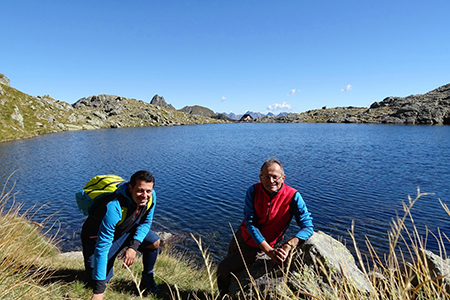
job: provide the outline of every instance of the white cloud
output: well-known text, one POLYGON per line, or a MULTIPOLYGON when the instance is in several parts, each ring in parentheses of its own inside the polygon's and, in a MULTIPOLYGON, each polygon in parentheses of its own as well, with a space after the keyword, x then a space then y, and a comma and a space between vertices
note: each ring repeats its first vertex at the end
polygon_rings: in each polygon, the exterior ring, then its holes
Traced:
POLYGON ((221 99, 222 102, 226 100, 226 97, 222 96, 221 99))
POLYGON ((286 95, 289 96, 293 96, 294 95, 296 91, 301 91, 299 90, 293 89, 286 95))
POLYGON ((352 89, 352 85, 348 84, 344 89, 341 89, 341 93, 342 92, 350 91, 352 89))
POLYGON ((291 105, 286 103, 287 102, 283 102, 282 104, 277 103, 272 105, 270 105, 266 108, 271 111, 285 109, 291 109, 292 107, 291 105))

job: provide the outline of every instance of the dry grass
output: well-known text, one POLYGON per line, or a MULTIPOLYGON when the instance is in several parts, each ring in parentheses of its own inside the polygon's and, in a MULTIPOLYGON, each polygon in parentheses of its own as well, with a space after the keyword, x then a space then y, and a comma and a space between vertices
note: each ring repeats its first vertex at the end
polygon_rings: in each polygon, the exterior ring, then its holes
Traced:
POLYGON ((13 193, 14 183, 11 189, 6 190, 7 182, 0 194, 0 212, 1 216, 0 231, 0 299, 18 299, 27 298, 32 295, 40 295, 45 294, 46 290, 36 284, 42 282, 51 275, 50 269, 36 263, 43 256, 48 256, 57 254, 58 250, 51 241, 45 238, 41 233, 42 226, 29 222, 23 215, 19 215, 20 206, 13 205, 7 208, 6 203, 13 202, 15 194, 13 193))
MULTIPOLYGON (((389 237, 389 252, 384 256, 377 254, 370 242, 367 240, 368 256, 363 256, 354 239, 354 226, 349 233, 352 238, 358 264, 365 277, 371 284, 370 290, 363 292, 355 288, 354 283, 344 277, 337 281, 335 274, 318 261, 315 266, 307 266, 291 260, 281 275, 282 279, 277 285, 263 290, 258 288, 253 279, 250 284, 253 293, 250 297, 242 293, 241 299, 347 299, 352 300, 367 299, 392 300, 415 299, 450 299, 444 275, 437 276, 431 272, 425 254, 426 239, 431 238, 438 240, 441 250, 438 255, 446 260, 444 241, 450 241, 446 235, 440 232, 436 236, 431 233, 425 238, 420 236, 414 224, 411 210, 415 203, 426 194, 419 191, 414 199, 408 198, 408 202, 404 204, 404 213, 393 221, 389 237)), ((72 259, 61 257, 53 239, 49 240, 42 231, 43 226, 30 221, 32 215, 31 210, 23 214, 19 214, 20 205, 9 205, 14 202, 13 183, 10 189, 3 188, 0 195, 0 299, 88 299, 93 291, 84 287, 82 259, 72 259)), ((205 264, 202 268, 196 265, 189 259, 189 253, 180 254, 171 249, 166 249, 159 255, 156 266, 156 280, 164 292, 157 295, 148 295, 138 290, 142 265, 139 261, 127 269, 121 268, 121 261, 116 261, 115 274, 106 291, 105 297, 112 300, 127 299, 219 299, 213 265, 207 250, 203 247, 201 238, 192 237, 197 243, 205 264)), ((347 274, 347 266, 343 265, 337 271, 347 274)), ((441 201, 444 210, 450 215, 450 209, 441 201)))
MULTIPOLYGON (((368 239, 366 243, 369 252, 369 256, 363 256, 356 243, 353 225, 349 233, 352 239, 357 261, 361 271, 366 279, 370 284, 369 290, 358 289, 356 284, 343 275, 339 279, 336 275, 336 271, 341 274, 349 274, 349 266, 343 265, 338 266, 338 270, 331 270, 318 260, 314 266, 308 266, 289 260, 288 265, 281 274, 281 279, 276 286, 267 286, 263 289, 255 286, 255 279, 250 277, 250 285, 246 287, 241 287, 241 293, 239 297, 246 300, 255 299, 342 299, 354 300, 365 299, 393 300, 416 299, 450 299, 450 287, 445 278, 450 279, 450 274, 435 275, 430 268, 425 252, 427 238, 433 238, 439 243, 440 251, 437 255, 444 261, 447 257, 443 241, 450 241, 446 235, 440 232, 436 236, 429 232, 426 238, 422 237, 415 226, 411 210, 416 202, 422 197, 429 194, 418 191, 415 198, 408 197, 408 202, 403 204, 403 214, 393 220, 388 240, 389 252, 383 256, 378 255, 368 239), (252 293, 242 293, 245 291, 250 289, 252 293)), ((198 245, 208 266, 209 260, 207 254, 200 245, 198 245)), ((450 215, 450 209, 439 199, 445 211, 450 215)), ((217 294, 212 291, 208 299, 217 299, 217 294)))

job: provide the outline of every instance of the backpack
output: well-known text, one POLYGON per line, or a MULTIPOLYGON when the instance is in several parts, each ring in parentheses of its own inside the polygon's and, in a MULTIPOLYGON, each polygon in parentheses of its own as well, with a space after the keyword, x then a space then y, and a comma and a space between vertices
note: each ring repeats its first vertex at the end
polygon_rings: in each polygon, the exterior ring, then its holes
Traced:
POLYGON ((84 188, 77 192, 75 196, 78 208, 82 211, 84 215, 88 215, 105 196, 109 195, 115 192, 125 181, 122 177, 115 175, 110 174, 108 175, 99 175, 94 177, 88 181, 84 188))

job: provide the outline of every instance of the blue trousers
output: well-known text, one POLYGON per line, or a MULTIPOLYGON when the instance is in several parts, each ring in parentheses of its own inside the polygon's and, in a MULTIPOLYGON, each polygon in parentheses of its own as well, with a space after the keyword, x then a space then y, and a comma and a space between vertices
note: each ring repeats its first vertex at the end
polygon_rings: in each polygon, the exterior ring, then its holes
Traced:
MULTIPOLYGON (((116 258, 120 251, 127 247, 133 239, 136 228, 136 225, 133 229, 114 240, 108 254, 107 270, 106 283, 113 277, 113 266, 116 258)), ((150 230, 138 249, 138 251, 143 253, 143 257, 144 273, 153 273, 153 269, 158 253, 158 249, 147 249, 146 247, 154 243, 159 240, 159 236, 154 231, 150 230)), ((90 239, 82 236, 82 241, 84 261, 88 283, 91 285, 93 284, 94 255, 96 243, 96 239, 90 239)))

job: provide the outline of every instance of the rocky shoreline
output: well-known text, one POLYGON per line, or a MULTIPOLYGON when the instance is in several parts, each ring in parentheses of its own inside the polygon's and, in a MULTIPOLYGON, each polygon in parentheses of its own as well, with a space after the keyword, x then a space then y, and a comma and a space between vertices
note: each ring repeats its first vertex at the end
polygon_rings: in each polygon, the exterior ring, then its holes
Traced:
POLYGON ((424 94, 416 95, 412 95, 405 97, 388 97, 381 101, 372 103, 369 108, 357 107, 343 107, 329 108, 323 107, 322 109, 312 110, 298 114, 292 114, 279 117, 266 117, 254 119, 254 122, 269 123, 275 122, 282 123, 357 123, 380 124, 430 125, 450 125, 450 83, 424 94))
POLYGON ((113 95, 96 95, 81 99, 72 105, 66 102, 57 100, 48 95, 34 97, 26 94, 10 86, 10 80, 0 73, 0 142, 32 137, 44 134, 64 131, 87 130, 111 128, 190 125, 221 123, 226 123, 226 120, 187 113, 173 109, 165 103, 164 98, 155 95, 154 99, 157 105, 139 100, 113 95))
MULTIPOLYGON (((199 106, 186 106, 179 110, 166 103, 163 97, 155 95, 150 103, 115 95, 95 95, 81 99, 72 105, 66 102, 57 100, 48 95, 34 97, 17 90, 10 86, 10 80, 0 73, 0 142, 32 137, 43 134, 64 131, 110 128, 187 125, 236 122, 222 114, 216 114, 210 109, 199 106)), ((374 102, 369 108, 355 107, 341 107, 312 110, 297 114, 291 114, 278 117, 270 116, 254 119, 249 122, 266 123, 347 123, 389 124, 422 125, 450 125, 450 83, 422 95, 413 95, 405 97, 388 97, 379 102, 374 102)))
POLYGON ((411 289, 419 285, 422 278, 417 278, 418 269, 413 271, 419 263, 424 268, 423 272, 431 275, 433 280, 450 293, 450 259, 444 259, 428 250, 418 249, 415 259, 417 263, 411 264, 397 265, 392 270, 388 265, 383 273, 382 267, 379 271, 363 269, 343 243, 320 231, 316 231, 302 246, 297 248, 292 257, 290 264, 283 266, 273 264, 269 257, 263 255, 254 263, 248 267, 248 271, 243 271, 235 275, 238 281, 234 280, 230 288, 232 295, 246 299, 254 295, 255 288, 267 294, 277 294, 288 286, 291 292, 301 291, 310 295, 333 295, 333 289, 347 287, 354 291, 356 295, 360 295, 359 299, 373 299, 373 294, 378 292, 375 286, 379 286, 380 282, 389 280, 386 272, 394 272, 397 279, 401 281, 410 282, 411 289), (254 280, 249 280, 249 273, 254 280), (305 280, 305 277, 309 278, 313 280, 305 280), (284 275, 289 273, 289 277, 284 275))

